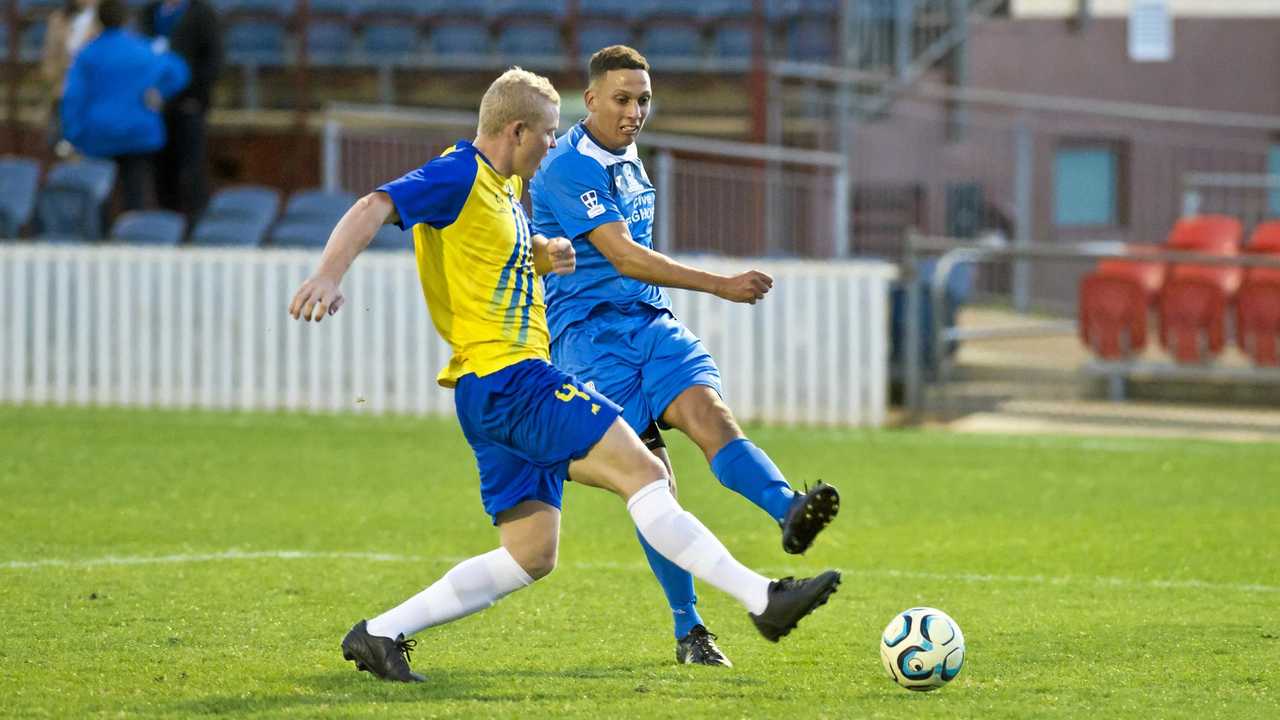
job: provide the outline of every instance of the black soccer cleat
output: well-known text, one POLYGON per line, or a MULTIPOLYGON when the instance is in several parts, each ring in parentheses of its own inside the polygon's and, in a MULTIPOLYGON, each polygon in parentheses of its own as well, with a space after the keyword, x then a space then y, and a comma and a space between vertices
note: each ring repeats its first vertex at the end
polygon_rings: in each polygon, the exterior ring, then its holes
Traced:
POLYGON ((371 635, 367 630, 366 621, 362 620, 354 626, 344 638, 341 644, 344 659, 354 661, 358 670, 364 672, 369 672, 382 679, 403 682, 423 682, 425 677, 412 671, 408 664, 409 655, 416 644, 416 640, 406 640, 402 634, 395 639, 371 635))
POLYGON ((723 653, 714 642, 717 636, 709 632, 703 625, 698 624, 683 638, 678 640, 676 648, 676 658, 678 663, 714 666, 733 667, 732 663, 723 653))
POLYGON ((842 579, 838 571, 830 570, 812 578, 796 579, 788 577, 771 582, 768 589, 768 604, 763 613, 750 615, 758 630, 769 641, 776 642, 793 630, 800 620, 825 603, 836 590, 842 579))
POLYGON ((840 499, 837 489, 819 480, 813 488, 796 494, 781 524, 783 549, 790 554, 801 554, 808 550, 818 533, 828 525, 836 516, 839 510, 840 499))

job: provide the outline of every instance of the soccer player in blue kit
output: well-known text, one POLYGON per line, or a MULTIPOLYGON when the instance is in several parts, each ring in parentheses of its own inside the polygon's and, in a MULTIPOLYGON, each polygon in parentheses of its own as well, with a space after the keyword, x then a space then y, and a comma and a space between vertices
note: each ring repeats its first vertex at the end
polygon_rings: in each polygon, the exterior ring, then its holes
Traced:
MULTIPOLYGON (((674 474, 658 427, 677 427, 700 447, 718 481, 760 507, 781 526, 784 551, 802 554, 839 510, 837 489, 820 481, 804 493, 795 492, 769 457, 745 437, 722 398, 718 368, 701 341, 673 316, 664 286, 708 292, 733 302, 756 303, 771 289, 772 278, 755 270, 729 277, 706 272, 677 262, 653 250, 652 235, 656 193, 638 157, 635 141, 649 112, 652 95, 648 63, 640 53, 626 46, 609 46, 592 55, 585 98, 588 116, 557 139, 531 183, 534 232, 573 239, 578 267, 573 275, 545 277, 547 308, 554 364, 623 406, 622 417, 664 463, 674 491, 674 474)), ((697 613, 693 576, 661 555, 640 535, 641 545, 673 611, 679 663, 732 666, 697 613)))
MULTIPOLYGON (((703 525, 675 502, 663 465, 647 451, 614 402, 549 363, 549 339, 540 277, 574 272, 576 255, 568 239, 534 234, 519 200, 524 184, 556 141, 560 97, 547 79, 514 67, 495 80, 481 100, 477 136, 473 142, 462 140, 425 165, 359 199, 333 229, 316 271, 298 290, 288 310, 294 318, 319 321, 343 307, 342 277, 382 224, 395 223, 412 234, 421 283, 432 321, 453 352, 436 380, 454 391, 458 421, 476 457, 483 505, 498 530, 500 547, 459 563, 427 588, 376 617, 356 623, 341 642, 343 657, 383 679, 412 682, 425 679, 408 665, 415 633, 476 613, 550 573, 556 564, 563 484, 566 479, 611 491, 624 500, 639 533, 662 554, 742 603, 762 636, 776 642, 832 594, 841 580, 838 571, 828 571, 813 578, 770 580, 741 565, 703 525)), ((426 470, 427 481, 447 482, 426 470)))

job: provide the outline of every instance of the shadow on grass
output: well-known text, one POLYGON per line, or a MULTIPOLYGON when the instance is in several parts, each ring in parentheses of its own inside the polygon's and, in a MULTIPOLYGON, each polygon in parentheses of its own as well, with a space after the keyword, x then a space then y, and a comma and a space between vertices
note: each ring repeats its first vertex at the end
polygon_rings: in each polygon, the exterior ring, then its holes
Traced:
MULTIPOLYGON (((370 675, 349 670, 279 678, 294 689, 289 692, 256 693, 251 690, 237 694, 208 696, 174 703, 165 709, 177 715, 242 714, 295 710, 303 710, 304 714, 323 713, 324 708, 357 712, 361 705, 377 705, 447 701, 513 703, 582 701, 597 685, 602 698, 625 692, 647 693, 654 690, 653 666, 620 664, 575 667, 483 670, 438 668, 426 670, 427 681, 419 684, 405 684, 377 681, 370 675)), ((746 685, 763 685, 763 681, 720 674, 711 687, 699 682, 699 695, 705 698, 742 698, 746 685)))

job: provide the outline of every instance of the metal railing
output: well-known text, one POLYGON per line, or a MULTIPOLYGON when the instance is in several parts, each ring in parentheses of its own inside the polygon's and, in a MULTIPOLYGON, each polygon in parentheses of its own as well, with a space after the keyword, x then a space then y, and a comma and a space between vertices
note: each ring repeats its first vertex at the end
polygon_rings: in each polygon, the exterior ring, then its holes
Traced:
MULTIPOLYGON (((1059 263, 1075 261, 1130 260, 1140 263, 1181 263, 1225 267, 1280 269, 1280 257, 1260 255, 1225 255, 1156 250, 1135 254, 1122 243, 1103 241, 1067 246, 1040 243, 1021 245, 983 243, 948 237, 928 236, 911 233, 905 238, 906 256, 900 278, 906 289, 904 353, 904 400, 910 422, 922 422, 927 410, 926 391, 930 383, 923 359, 923 339, 928 335, 936 366, 932 384, 942 416, 952 413, 947 389, 956 365, 945 349, 950 343, 1019 338, 1072 335, 1077 332, 1076 320, 1029 321, 1022 324, 972 328, 948 327, 943 323, 947 283, 952 272, 962 263, 987 263, 1012 259, 1033 263, 1059 263), (920 280, 920 261, 926 256, 939 256, 926 290, 920 280), (930 302, 930 328, 922 327, 923 303, 930 302)), ((1082 373, 1107 379, 1111 399, 1123 399, 1125 379, 1135 374, 1184 379, 1238 379, 1280 384, 1280 368, 1239 368, 1136 361, 1105 361, 1094 359, 1079 369, 1082 373)))

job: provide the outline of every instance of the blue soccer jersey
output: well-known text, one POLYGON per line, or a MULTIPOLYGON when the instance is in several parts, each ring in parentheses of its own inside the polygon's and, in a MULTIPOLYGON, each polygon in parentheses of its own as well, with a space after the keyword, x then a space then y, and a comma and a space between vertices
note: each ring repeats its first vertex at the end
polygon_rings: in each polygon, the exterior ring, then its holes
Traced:
POLYGON ((549 152, 531 183, 534 231, 547 237, 565 236, 573 241, 577 263, 575 272, 567 276, 549 275, 544 278, 549 329, 554 338, 567 327, 587 317, 595 307, 606 302, 623 307, 637 303, 659 309, 669 308, 669 296, 659 287, 621 275, 611 263, 586 237, 594 229, 609 222, 625 222, 634 241, 651 249, 655 198, 656 194, 633 144, 622 151, 612 151, 599 144, 580 122, 556 140, 558 145, 549 152))

